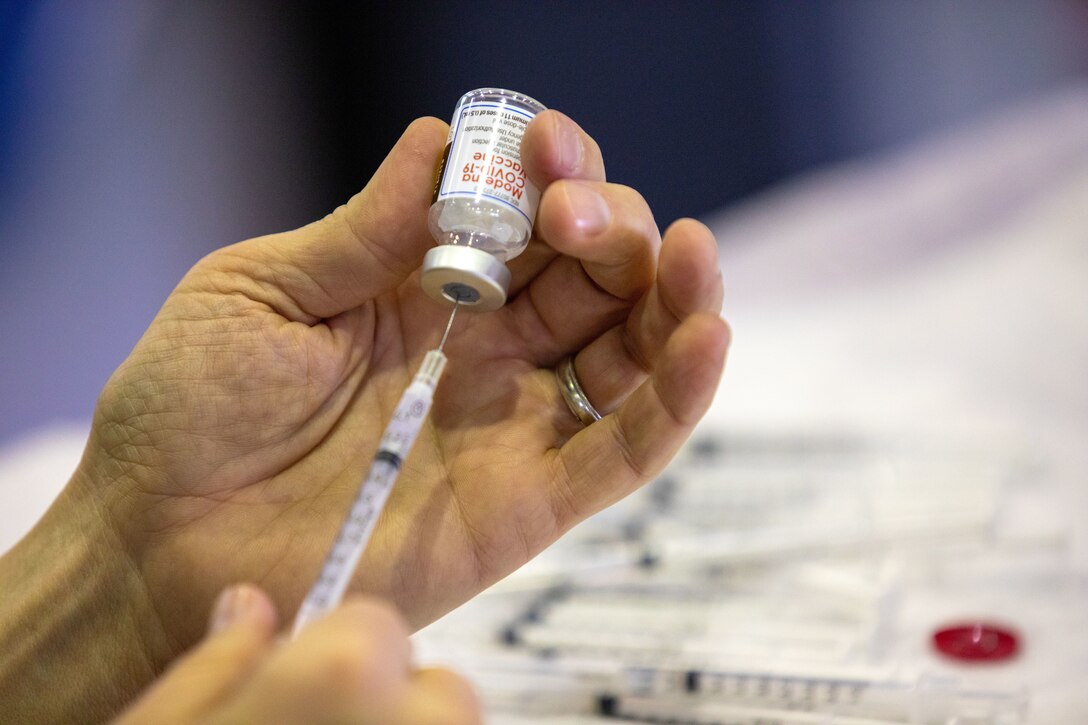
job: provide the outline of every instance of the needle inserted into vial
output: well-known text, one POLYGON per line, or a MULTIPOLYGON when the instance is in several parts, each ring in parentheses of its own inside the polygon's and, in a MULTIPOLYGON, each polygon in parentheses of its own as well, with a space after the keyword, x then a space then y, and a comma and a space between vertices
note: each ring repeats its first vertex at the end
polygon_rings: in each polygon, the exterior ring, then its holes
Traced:
POLYGON ((429 229, 439 244, 424 256, 420 281, 423 291, 441 304, 454 304, 438 348, 428 352, 414 378, 402 396, 379 444, 379 449, 317 579, 300 608, 293 627, 293 635, 341 601, 397 477, 400 468, 425 421, 447 359, 443 350, 460 306, 479 312, 494 310, 506 303, 511 274, 504 263, 521 253, 529 242, 540 194, 528 179, 520 157, 521 141, 529 121, 546 107, 524 94, 503 89, 481 88, 463 95, 455 110, 429 214, 429 229))
POLYGON ((297 613, 291 637, 296 637, 306 625, 337 606, 340 602, 371 536, 401 467, 425 421, 432 404, 434 392, 447 361, 443 349, 451 330, 460 302, 456 300, 438 347, 427 352, 419 369, 398 403, 381 439, 378 451, 324 563, 320 574, 297 613))
POLYGON ((459 297, 455 299, 455 303, 436 351, 441 353, 450 333, 455 318, 460 305, 460 299, 459 297))

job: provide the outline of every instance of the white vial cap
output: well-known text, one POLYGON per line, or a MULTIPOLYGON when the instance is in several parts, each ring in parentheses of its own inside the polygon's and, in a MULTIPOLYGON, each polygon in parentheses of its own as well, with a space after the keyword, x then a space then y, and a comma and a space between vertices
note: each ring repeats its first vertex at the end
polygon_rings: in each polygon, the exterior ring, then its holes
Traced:
POLYGON ((424 257, 421 276, 421 287, 427 295, 439 302, 457 302, 468 310, 483 312, 497 309, 505 304, 511 277, 509 269, 491 254, 471 247, 456 245, 442 245, 430 249, 424 257))

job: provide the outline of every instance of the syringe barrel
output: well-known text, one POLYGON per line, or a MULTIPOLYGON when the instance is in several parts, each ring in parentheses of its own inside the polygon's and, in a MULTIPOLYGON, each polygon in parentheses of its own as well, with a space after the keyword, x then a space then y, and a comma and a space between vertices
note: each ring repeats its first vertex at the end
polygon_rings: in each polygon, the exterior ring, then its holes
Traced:
POLYGON ((339 604, 370 538, 400 469, 425 421, 432 404, 434 391, 448 358, 440 351, 432 350, 427 353, 420 368, 403 394, 381 439, 378 450, 348 514, 345 519, 319 576, 300 608, 295 620, 294 631, 295 637, 306 624, 339 604))

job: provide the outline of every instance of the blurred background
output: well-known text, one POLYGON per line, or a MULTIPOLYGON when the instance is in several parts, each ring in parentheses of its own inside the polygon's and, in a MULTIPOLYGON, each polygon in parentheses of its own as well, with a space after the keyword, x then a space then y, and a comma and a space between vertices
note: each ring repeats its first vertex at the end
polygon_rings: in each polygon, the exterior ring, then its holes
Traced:
MULTIPOLYGON (((421 114, 447 118, 460 94, 490 84, 521 90, 572 116, 600 141, 612 180, 638 188, 649 200, 662 226, 681 215, 705 216, 776 183, 827 164, 877 155, 1038 96, 1088 73, 1088 4, 1075 0, 749 2, 353 3, 231 2, 12 2, 0 3, 0 443, 54 421, 89 419, 98 390, 132 346, 176 281, 202 254, 244 238, 300 225, 327 212, 361 188, 405 125, 421 114)), ((723 246, 746 244, 745 239, 725 238, 723 246)))

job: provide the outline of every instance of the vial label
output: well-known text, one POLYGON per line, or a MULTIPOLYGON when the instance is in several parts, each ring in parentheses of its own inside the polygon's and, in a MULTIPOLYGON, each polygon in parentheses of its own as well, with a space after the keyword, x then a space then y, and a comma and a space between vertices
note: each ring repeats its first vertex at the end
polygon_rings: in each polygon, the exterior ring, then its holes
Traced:
POLYGON ((450 140, 443 158, 443 172, 434 201, 458 197, 488 198, 517 211, 531 225, 535 215, 540 193, 527 178, 521 162, 520 148, 526 127, 534 113, 492 101, 465 104, 458 108, 451 122, 450 140))

